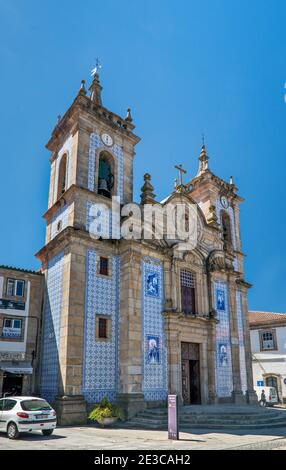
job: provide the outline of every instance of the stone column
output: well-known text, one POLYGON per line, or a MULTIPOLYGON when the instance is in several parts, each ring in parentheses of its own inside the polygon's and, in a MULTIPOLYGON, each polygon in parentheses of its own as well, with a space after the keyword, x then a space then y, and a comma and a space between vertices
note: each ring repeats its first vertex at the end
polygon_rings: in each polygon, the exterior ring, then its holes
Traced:
POLYGON ((58 415, 58 420, 61 425, 78 424, 82 424, 86 423, 86 404, 84 398, 81 394, 82 386, 83 341, 84 337, 84 307, 85 285, 85 270, 86 248, 79 238, 65 252, 62 293, 61 323, 60 334, 59 361, 60 368, 59 385, 59 396, 56 402, 56 406, 58 415))
POLYGON ((258 404, 257 395, 253 387, 253 379, 252 360, 252 356, 250 338, 250 332, 248 318, 247 292, 247 288, 241 288, 242 296, 242 311, 244 331, 245 356, 246 362, 247 384, 247 390, 246 394, 247 396, 247 400, 249 404, 258 404))
POLYGON ((216 380, 215 376, 216 364, 215 365, 216 357, 216 321, 212 319, 209 323, 209 329, 207 347, 207 351, 208 373, 208 386, 209 390, 208 395, 208 403, 213 404, 217 402, 216 387, 216 380))
POLYGON ((178 292, 179 285, 178 287, 178 282, 180 282, 178 271, 178 267, 176 258, 173 255, 171 263, 171 291, 173 304, 173 308, 178 311, 180 310, 180 304, 179 299, 178 292))
POLYGON ((142 334, 141 301, 141 286, 142 282, 141 261, 141 255, 134 250, 131 242, 126 244, 121 255, 120 294, 120 334, 119 345, 120 357, 119 355, 120 367, 119 388, 117 400, 121 406, 125 409, 127 418, 132 417, 146 406, 142 389, 142 334))
MULTIPOLYGON (((208 364, 208 384, 209 388, 208 401, 209 404, 215 404, 218 400, 216 392, 216 379, 215 375, 216 367, 216 329, 217 321, 214 319, 209 322, 207 350, 208 364)), ((214 299, 214 280, 211 271, 205 271, 204 278, 206 282, 206 289, 205 291, 207 295, 208 301, 207 300, 208 305, 209 313, 215 310, 214 299)))
POLYGON ((232 394, 234 403, 241 404, 245 403, 245 401, 241 387, 240 361, 239 352, 239 345, 238 330, 237 317, 236 294, 236 285, 235 280, 233 276, 229 276, 228 281, 228 298, 229 308, 230 330, 232 361, 233 385, 233 390, 232 394))
POLYGON ((179 338, 178 323, 178 314, 170 312, 165 312, 164 316, 165 318, 165 331, 167 347, 168 359, 168 392, 171 394, 177 394, 179 398, 179 403, 182 404, 183 403, 182 396, 182 390, 181 367, 181 346, 179 338))

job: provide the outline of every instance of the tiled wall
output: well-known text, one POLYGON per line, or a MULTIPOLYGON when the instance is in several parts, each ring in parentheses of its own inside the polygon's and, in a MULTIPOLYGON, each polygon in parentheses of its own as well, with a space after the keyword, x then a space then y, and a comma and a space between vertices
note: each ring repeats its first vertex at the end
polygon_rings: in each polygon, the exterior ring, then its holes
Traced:
POLYGON ((242 304, 242 293, 238 290, 236 293, 237 318, 238 331, 239 345, 240 372, 241 380, 241 387, 244 394, 247 389, 247 383, 246 360, 245 354, 244 333, 244 324, 242 304))
POLYGON ((228 291, 226 283, 218 281, 214 282, 214 302, 218 317, 219 322, 216 327, 216 392, 218 397, 230 397, 233 390, 232 359, 231 352, 230 327, 230 316, 228 302, 228 291))
POLYGON ((90 231, 91 235, 95 235, 100 236, 105 239, 119 239, 121 231, 120 228, 120 214, 117 219, 115 212, 111 209, 104 205, 99 203, 97 204, 87 200, 86 207, 86 230, 90 231))
POLYGON ((163 268, 162 263, 158 260, 150 258, 144 258, 142 262, 142 357, 144 358, 143 365, 143 381, 142 388, 146 400, 166 400, 168 387, 167 384, 167 359, 166 342, 164 332, 164 320, 162 314, 163 298, 164 294, 163 283, 163 268))
POLYGON ((64 254, 60 253, 48 262, 48 266, 46 279, 45 302, 43 329, 41 368, 41 395, 52 403, 58 393, 58 377, 59 367, 58 360, 60 332, 61 309, 62 303, 63 262, 64 260, 64 254))
POLYGON ((112 277, 97 276, 97 253, 92 250, 88 250, 86 264, 86 288, 84 342, 83 386, 82 392, 87 402, 92 403, 98 402, 106 395, 110 400, 114 400, 117 392, 119 370, 118 369, 118 349, 119 327, 119 300, 120 278, 120 258, 116 256, 112 257, 112 277), (111 327, 111 338, 107 341, 98 341, 95 334, 96 330, 96 314, 101 314, 110 317, 111 327))
POLYGON ((66 205, 65 206, 61 208, 53 214, 51 222, 51 239, 52 239, 59 233, 67 227, 68 223, 68 217, 69 207, 70 206, 66 205), (58 223, 61 222, 61 227, 59 231, 58 229, 58 223))
POLYGON ((104 145, 99 135, 93 132, 90 136, 89 162, 88 167, 88 189, 92 191, 96 191, 95 182, 96 156, 98 149, 105 150, 113 155, 118 165, 118 175, 117 186, 118 188, 117 195, 120 196, 121 201, 123 201, 123 153, 122 149, 119 145, 115 144, 110 148, 104 145))

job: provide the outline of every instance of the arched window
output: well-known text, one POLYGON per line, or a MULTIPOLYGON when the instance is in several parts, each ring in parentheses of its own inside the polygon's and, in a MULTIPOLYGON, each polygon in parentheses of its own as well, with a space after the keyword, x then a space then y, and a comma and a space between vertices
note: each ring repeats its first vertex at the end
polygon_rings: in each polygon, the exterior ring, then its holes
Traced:
POLYGON ((113 159, 110 154, 106 152, 102 152, 99 157, 98 174, 98 184, 97 186, 98 190, 98 194, 111 198, 113 186, 114 186, 114 163, 113 159))
POLYGON ((58 184, 57 199, 59 199, 65 191, 66 189, 66 184, 67 164, 67 154, 64 154, 61 158, 59 165, 58 174, 58 184))
POLYGON ((231 223, 230 216, 224 211, 222 211, 221 214, 221 221, 222 225, 223 237, 224 242, 228 244, 228 245, 232 245, 232 240, 231 223))

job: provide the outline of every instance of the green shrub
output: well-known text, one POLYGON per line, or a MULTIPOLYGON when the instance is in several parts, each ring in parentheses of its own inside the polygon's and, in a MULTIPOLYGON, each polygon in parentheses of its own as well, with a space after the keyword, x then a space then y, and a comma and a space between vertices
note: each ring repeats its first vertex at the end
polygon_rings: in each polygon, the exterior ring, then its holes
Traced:
POLYGON ((117 405, 113 404, 109 401, 107 397, 104 397, 101 401, 100 403, 96 404, 94 409, 90 412, 89 417, 90 420, 95 421, 101 420, 104 418, 118 417, 120 420, 124 420, 124 414, 122 408, 118 407, 117 405))

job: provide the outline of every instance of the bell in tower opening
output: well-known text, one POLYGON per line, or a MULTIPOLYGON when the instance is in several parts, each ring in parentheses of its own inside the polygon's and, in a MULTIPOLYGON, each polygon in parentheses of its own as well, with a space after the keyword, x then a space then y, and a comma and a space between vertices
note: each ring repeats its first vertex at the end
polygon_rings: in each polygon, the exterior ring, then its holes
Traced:
POLYGON ((112 166, 110 162, 109 156, 104 153, 100 155, 99 163, 98 176, 98 194, 102 195, 106 197, 111 198, 111 195, 112 189, 114 185, 114 176, 112 168, 112 166))

